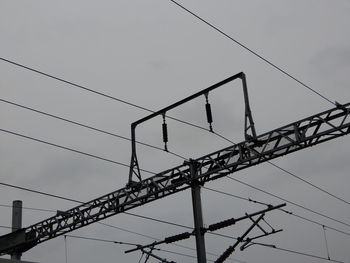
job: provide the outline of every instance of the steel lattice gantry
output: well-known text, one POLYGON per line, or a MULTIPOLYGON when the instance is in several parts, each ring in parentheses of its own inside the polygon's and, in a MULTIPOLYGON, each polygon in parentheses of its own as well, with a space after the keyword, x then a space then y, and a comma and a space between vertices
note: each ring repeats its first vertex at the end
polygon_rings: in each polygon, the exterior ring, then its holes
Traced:
MULTIPOLYGON (((348 103, 309 117, 257 136, 254 140, 250 139, 196 159, 197 183, 203 183, 214 180, 235 172, 308 147, 348 134, 350 130, 350 103, 348 103)), ((129 186, 110 193, 61 213, 28 227, 0 237, 0 254, 7 254, 19 251, 23 252, 40 243, 117 214, 181 191, 190 188, 192 180, 188 162, 143 180, 133 186, 129 186)))

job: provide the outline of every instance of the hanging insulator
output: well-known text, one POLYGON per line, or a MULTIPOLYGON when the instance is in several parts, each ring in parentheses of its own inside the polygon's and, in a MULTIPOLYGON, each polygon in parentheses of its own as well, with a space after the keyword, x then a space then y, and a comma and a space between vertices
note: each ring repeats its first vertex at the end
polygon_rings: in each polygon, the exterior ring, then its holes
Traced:
POLYGON ((206 109, 207 121, 209 124, 209 128, 211 132, 213 132, 212 123, 213 121, 211 109, 211 106, 208 100, 208 93, 205 94, 206 102, 206 106, 205 104, 206 109))
POLYGON ((168 136, 167 125, 165 119, 165 114, 163 114, 163 119, 162 130, 163 134, 164 150, 167 151, 168 151, 167 145, 168 141, 168 136))
POLYGON ((171 243, 185 239, 186 239, 190 238, 192 234, 188 232, 184 232, 186 233, 183 233, 169 237, 168 237, 164 239, 165 243, 169 244, 170 243, 171 243))

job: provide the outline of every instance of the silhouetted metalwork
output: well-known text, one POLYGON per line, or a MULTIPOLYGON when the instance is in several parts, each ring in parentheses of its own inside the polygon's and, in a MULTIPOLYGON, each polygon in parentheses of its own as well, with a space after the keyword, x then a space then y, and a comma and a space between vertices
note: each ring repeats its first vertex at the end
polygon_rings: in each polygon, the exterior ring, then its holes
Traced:
POLYGON ((191 191, 192 203, 194 223, 194 233, 196 240, 196 244, 197 262, 200 263, 207 262, 206 257, 205 241, 204 234, 205 234, 203 230, 204 228, 202 208, 201 197, 201 183, 198 179, 199 174, 198 170, 200 163, 194 160, 190 159, 188 163, 190 170, 190 175, 192 180, 191 183, 191 191))
POLYGON ((267 225, 273 229, 270 231, 266 231, 259 223, 262 219, 267 223, 264 219, 265 213, 273 210, 278 209, 286 205, 287 204, 282 204, 277 206, 270 206, 266 209, 252 214, 246 214, 246 216, 236 219, 225 220, 225 221, 215 224, 209 228, 216 230, 223 227, 234 224, 239 221, 246 219, 250 219, 253 223, 245 232, 242 236, 238 237, 236 242, 231 246, 226 249, 223 253, 214 263, 223 263, 235 250, 237 246, 241 243, 243 243, 240 249, 243 250, 249 246, 253 240, 273 234, 283 231, 281 230, 274 230, 268 223, 267 225), (263 234, 256 236, 252 238, 245 238, 256 226, 263 232, 263 234), (260 215, 256 220, 252 217, 260 215))
POLYGON ((210 131, 212 131, 212 127, 211 123, 213 122, 210 105, 208 102, 208 96, 209 92, 222 86, 232 81, 237 79, 241 79, 242 83, 244 97, 245 107, 245 117, 244 132, 246 140, 256 138, 256 133, 254 124, 249 104, 249 99, 247 87, 245 74, 242 72, 236 74, 201 91, 194 94, 171 105, 166 107, 143 118, 131 124, 131 139, 132 151, 129 175, 129 179, 128 186, 135 186, 138 181, 139 183, 142 179, 138 163, 136 151, 136 127, 140 124, 157 116, 161 115, 164 121, 162 126, 163 134, 163 140, 165 144, 165 150, 167 151, 168 134, 165 119, 167 112, 175 108, 200 96, 205 96, 206 100, 206 107, 207 119, 210 125, 210 131), (133 177, 137 177, 137 181, 133 181, 133 177))
POLYGON ((167 145, 168 141, 168 132, 166 120, 165 116, 166 117, 164 113, 163 115, 163 119, 162 130, 163 134, 164 150, 167 151, 168 151, 167 145))
POLYGON ((168 237, 167 237, 163 240, 154 242, 150 244, 144 245, 139 245, 135 248, 130 249, 125 251, 125 253, 128 253, 147 248, 153 248, 158 245, 163 244, 168 244, 176 242, 182 240, 190 238, 193 234, 194 233, 185 232, 180 234, 179 234, 168 237))
MULTIPOLYGON (((185 163, 142 180, 134 185, 125 187, 80 205, 35 224, 0 237, 0 254, 10 254, 14 252, 23 252, 38 244, 117 214, 190 188, 193 181, 189 165, 185 163)), ((253 139, 249 138, 245 141, 222 149, 194 160, 197 164, 196 169, 196 182, 203 184, 207 182, 290 153, 300 150, 349 134, 350 130, 349 114, 350 110, 350 103, 348 103, 314 115, 260 135, 253 139)), ((133 169, 138 170, 136 155, 132 159, 133 169)), ((226 83, 242 75, 241 73, 223 81, 226 83)), ((252 124, 245 127, 254 131, 252 124)), ((135 122, 134 128, 139 123, 135 122)), ((151 115, 144 119, 150 119, 151 115)), ((224 85, 219 83, 215 86, 224 85)))
MULTIPOLYGON (((169 261, 166 259, 164 259, 158 256, 153 253, 154 246, 150 247, 149 251, 148 252, 145 248, 141 248, 142 253, 147 255, 145 259, 144 263, 147 263, 150 257, 152 257, 160 261, 160 263, 177 263, 173 261, 169 261)), ((141 258, 142 260, 142 257, 141 258)))
MULTIPOLYGON (((270 205, 265 209, 237 218, 233 218, 216 223, 211 225, 207 228, 199 229, 203 234, 209 231, 213 232, 220 229, 233 225, 239 222, 244 220, 249 219, 253 221, 253 227, 243 236, 238 239, 240 241, 233 247, 236 247, 239 243, 243 242, 244 243, 241 248, 241 250, 249 246, 253 240, 273 234, 283 231, 281 230, 275 230, 263 219, 265 214, 266 213, 276 209, 279 209, 287 205, 285 203, 276 206, 270 205), (248 238, 244 239, 245 237, 255 225, 264 233, 261 235, 259 235, 252 238, 248 238), (271 228, 271 231, 266 231, 263 227, 258 224, 260 220, 264 220, 267 225, 271 228), (258 215, 262 215, 260 219, 256 220, 253 218, 258 215)), ((146 248, 147 249, 153 250, 157 246, 163 244, 167 244, 180 241, 189 238, 194 235, 196 230, 194 229, 193 233, 187 232, 182 233, 168 237, 163 240, 154 242, 150 244, 142 245, 137 245, 137 247, 125 251, 125 253, 129 253, 134 252, 140 250, 144 252, 146 248)), ((222 261, 225 258, 220 257, 222 261)), ((227 257, 232 253, 231 251, 227 257)), ((205 262, 204 260, 200 262, 205 262)))
POLYGON ((207 93, 205 94, 206 102, 205 106, 206 110, 207 121, 209 124, 209 129, 212 133, 213 131, 213 126, 212 128, 213 119, 212 115, 211 106, 209 102, 209 97, 208 99, 209 94, 207 93))

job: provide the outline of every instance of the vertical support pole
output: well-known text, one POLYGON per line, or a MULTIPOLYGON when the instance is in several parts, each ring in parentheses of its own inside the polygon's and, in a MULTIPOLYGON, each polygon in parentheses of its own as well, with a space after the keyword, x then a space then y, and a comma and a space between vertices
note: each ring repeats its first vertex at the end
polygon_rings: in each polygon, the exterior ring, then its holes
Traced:
POLYGON ((129 180, 127 186, 131 186, 135 185, 135 182, 137 185, 137 182, 133 181, 133 176, 136 176, 139 181, 142 181, 140 171, 137 159, 136 150, 136 137, 135 132, 137 124, 133 123, 131 125, 131 136, 132 152, 130 165, 129 174, 129 180))
MULTIPOLYGON (((12 232, 16 231, 22 228, 22 201, 20 200, 15 200, 14 202, 13 200, 12 213, 12 232)), ((11 254, 11 259, 14 260, 20 260, 22 255, 22 253, 20 252, 15 252, 11 254)))
POLYGON ((249 136, 252 136, 253 139, 256 139, 256 132, 254 123, 250 107, 249 100, 246 77, 244 73, 242 73, 241 78, 242 82, 243 90, 245 105, 245 128, 244 132, 245 138, 246 140, 250 139, 249 136), (250 129, 251 135, 247 133, 250 129))
POLYGON ((197 163, 193 160, 191 159, 189 163, 190 167, 191 175, 192 179, 195 179, 192 181, 193 183, 191 188, 192 194, 193 213, 194 217, 194 229, 196 240, 197 262, 200 263, 206 263, 206 254, 204 234, 203 229, 204 229, 203 222, 202 210, 200 190, 200 186, 198 182, 196 181, 197 173, 197 163))

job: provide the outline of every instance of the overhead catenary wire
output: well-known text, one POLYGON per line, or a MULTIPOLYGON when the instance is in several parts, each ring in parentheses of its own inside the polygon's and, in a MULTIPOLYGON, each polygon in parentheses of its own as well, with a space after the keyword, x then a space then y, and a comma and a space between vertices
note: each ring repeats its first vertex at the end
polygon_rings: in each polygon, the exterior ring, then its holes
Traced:
MULTIPOLYGON (((102 160, 110 162, 127 167, 129 167, 129 165, 118 162, 101 157, 74 149, 63 146, 38 139, 28 136, 10 131, 2 129, 0 129, 0 131, 8 133, 28 139, 36 141, 42 143, 46 144, 66 150, 85 155, 102 160)), ((328 191, 325 190, 313 184, 283 168, 269 161, 268 162, 269 164, 296 178, 329 195, 347 204, 350 204, 349 202, 343 199, 336 196, 328 191)), ((235 143, 223 136, 215 132, 213 133, 216 134, 216 135, 233 144, 235 144, 235 143)), ((156 174, 156 173, 141 169, 141 171, 147 172, 152 174, 156 174)), ((326 217, 330 219, 332 219, 330 217, 326 216, 326 217)), ((337 220, 335 221, 339 222, 341 221, 337 220)), ((1 184, 5 185, 4 183, 0 183, 1 184)), ((325 215, 322 214, 322 216, 325 216, 325 215)), ((21 187, 17 187, 15 188, 19 188, 21 187)), ((349 227, 349 224, 345 224, 348 225, 349 227)), ((311 211, 314 212, 316 211, 311 211)))
MULTIPOLYGON (((349 233, 321 223, 301 216, 287 210, 283 209, 278 209, 288 214, 296 217, 305 221, 307 221, 332 230, 341 233, 350 237, 350 233, 349 233)), ((185 225, 158 219, 154 218, 127 212, 124 212, 124 214, 137 217, 144 219, 155 221, 161 223, 167 224, 184 228, 189 229, 193 229, 193 228, 185 225)), ((202 187, 202 188, 218 193, 243 200, 267 206, 268 204, 248 198, 246 198, 228 193, 218 190, 207 187, 202 187)), ((124 228, 119 227, 104 223, 99 222, 99 224, 114 228, 122 231, 138 235, 142 235, 144 237, 151 239, 156 239, 150 236, 141 234, 124 228)), ((79 201, 61 196, 53 195, 30 189, 32 191, 53 197, 62 199, 67 201, 71 201, 79 203, 84 203, 79 201)), ((23 209, 33 210, 38 211, 53 212, 57 212, 56 210, 44 209, 39 208, 23 207, 23 209)), ((209 233, 211 234, 224 237, 231 237, 216 233, 209 233)), ((6 205, 0 204, 0 206, 11 208, 11 205, 6 205)), ((12 227, 6 226, 0 226, 7 229, 12 227)), ((22 186, 19 188, 23 190, 22 186)), ((289 201, 283 200, 287 202, 289 201)), ((4 184, 7 185, 9 184, 4 184)))
MULTIPOLYGON (((327 228, 336 232, 341 233, 350 237, 350 233, 346 232, 330 226, 305 217, 299 215, 293 212, 281 208, 277 210, 282 211, 291 216, 293 216, 305 221, 327 228)), ((149 220, 180 227, 188 229, 193 229, 192 227, 181 224, 176 223, 155 218, 133 213, 128 212, 124 212, 124 214, 149 220)), ((203 186, 202 188, 210 191, 218 193, 238 199, 248 201, 254 203, 263 205, 268 206, 269 204, 252 199, 239 196, 229 193, 215 189, 203 186)), ((31 192, 38 193, 68 201, 83 203, 73 199, 67 198, 62 196, 54 195, 47 193, 31 189, 28 189, 21 187, 0 182, 0 185, 10 186, 16 188, 23 190, 27 190, 31 192)), ((57 213, 57 210, 47 209, 41 208, 25 207, 24 205, 23 209, 44 212, 57 213)), ((0 204, 0 207, 12 208, 12 205, 0 204)), ((116 227, 111 225, 106 224, 105 225, 109 227, 116 227)), ((4 228, 12 228, 7 226, 1 226, 4 228)), ((104 223, 99 222, 100 224, 104 224, 104 223)), ((215 233, 209 233, 212 234, 217 234, 215 233)))
MULTIPOLYGON (((281 167, 271 162, 268 162, 272 165, 286 173, 316 188, 321 191, 326 193, 331 196, 345 203, 349 204, 350 203, 343 199, 338 197, 331 193, 305 180, 300 177, 281 167)), ((65 147, 60 146, 56 144, 49 143, 42 140, 34 139, 36 138, 31 138, 28 136, 18 134, 14 134, 22 137, 22 136, 29 139, 29 138, 44 143, 49 144, 52 146, 54 146, 68 150, 69 150, 87 155, 91 157, 97 157, 94 155, 88 154, 81 151, 79 151, 65 147)), ((37 110, 29 108, 28 107, 11 102, 0 99, 0 101, 8 102, 11 104, 15 105, 35 111, 37 111, 37 110)), ((218 136, 234 144, 232 141, 217 133, 214 133, 218 136)), ((127 167, 129 166, 125 164, 118 163, 116 164, 120 164, 127 167)), ((11 185, 3 183, 0 183, 0 184, 4 185, 11 186, 11 185)), ((102 159, 105 160, 107 159, 98 157, 98 159, 102 159)), ((28 191, 32 191, 34 190, 26 189, 28 191)), ((17 186, 16 186, 15 188, 22 188, 17 186)), ((43 113, 44 114, 50 115, 51 114, 43 113)), ((62 117, 55 116, 55 117, 60 118, 62 117)), ((13 134, 15 133, 9 132, 13 134)), ((152 147, 154 146, 149 145, 152 147)), ((159 148, 159 149, 163 150, 160 148, 159 148)), ((112 161, 112 162, 116 163, 113 161, 112 161)), ((158 147, 153 147, 156 148, 158 147)))
POLYGON ((336 262, 336 261, 335 260, 335 262, 336 262))
MULTIPOLYGON (((191 227, 162 220, 156 219, 149 217, 134 214, 130 213, 126 213, 126 214, 138 217, 163 223, 177 226, 189 229, 193 229, 191 227)), ((99 222, 102 225, 108 226, 122 231, 134 234, 151 239, 156 240, 160 240, 148 235, 140 234, 140 233, 123 228, 99 222)), ((261 204, 266 205, 266 203, 258 202, 249 198, 245 198, 234 195, 206 187, 205 189, 230 196, 236 198, 238 197, 239 199, 248 201, 261 204)), ((273 248, 286 251, 292 253, 294 253, 321 259, 327 259, 322 257, 287 249, 279 248, 275 246, 273 248)), ((321 224, 321 223, 301 217, 303 219, 322 226, 342 233, 346 235, 350 235, 350 234, 343 231, 340 231, 334 228, 327 226, 321 224)), ((97 241, 112 242, 116 241, 105 240, 96 238, 91 238, 81 237, 73 235, 65 235, 67 236, 79 238, 83 238, 97 241)), ((210 234, 231 239, 237 240, 237 238, 217 233, 211 233, 210 231, 209 235, 210 234)), ((175 244, 174 245, 184 248, 193 250, 195 249, 175 244)), ((35 209, 33 210, 40 211, 51 211, 46 209, 35 209)), ((289 214, 292 213, 283 209, 279 209, 289 214)), ((11 229, 11 227, 4 226, 0 226, 0 227, 7 228, 11 229)), ((337 263, 342 261, 330 260, 337 263)), ((235 259, 231 259, 238 262, 243 262, 235 259)), ((207 253, 216 256, 218 255, 211 253, 207 253)), ((1 205, 4 206, 9 207, 9 205, 1 205)), ((28 209, 34 209, 32 208, 25 208, 28 209)), ((74 202, 79 202, 78 200, 74 202)))
MULTIPOLYGON (((131 139, 120 135, 102 130, 91 126, 87 125, 74 121, 58 116, 42 111, 32 108, 13 102, 6 100, 0 98, 0 101, 6 103, 19 107, 32 111, 51 117, 64 121, 83 127, 90 129, 110 135, 126 140, 131 141, 131 139)), ((324 189, 308 181, 293 173, 270 161, 268 161, 269 164, 282 171, 307 184, 321 191, 338 200, 350 205, 350 203, 344 199, 339 197, 324 189)), ((138 143, 155 149, 163 151, 163 149, 146 143, 140 142, 136 142, 138 143)), ((227 141, 233 144, 235 144, 234 142, 218 133, 214 132, 214 134, 227 141)), ((187 158, 173 152, 166 151, 176 156, 186 160, 187 158)), ((97 157, 90 154, 83 153, 85 155, 89 155, 91 157, 97 157)), ((107 159, 98 157, 100 159, 107 159)), ((75 152, 79 151, 74 150, 75 152)), ((82 153, 81 151, 78 153, 82 153)))
MULTIPOLYGON (((115 137, 119 138, 124 140, 131 141, 131 139, 127 137, 114 133, 97 128, 90 125, 84 124, 80 122, 74 121, 70 119, 59 116, 40 110, 30 107, 11 101, 0 98, 0 102, 1 102, 25 109, 36 113, 56 119, 72 124, 85 128, 98 132, 115 137)), ((136 141, 138 144, 159 150, 164 151, 162 148, 146 143, 140 141, 136 141)), ((168 150, 167 152, 182 159, 186 160, 187 158, 168 150)))
MULTIPOLYGON (((267 161, 268 164, 275 167, 276 168, 289 175, 297 179, 326 194, 333 198, 334 198, 348 205, 350 205, 350 202, 322 188, 302 178, 282 167, 270 161, 267 161)), ((212 133, 216 134, 219 137, 233 144, 234 145, 236 145, 236 143, 222 135, 218 133, 214 132, 212 133)))
MULTIPOLYGON (((56 195, 22 187, 0 182, 0 185, 2 185, 19 189, 31 192, 56 198, 77 203, 83 204, 83 202, 69 198, 64 197, 62 196, 56 195)), ((155 221, 159 223, 163 223, 171 225, 185 228, 189 229, 193 229, 193 228, 175 223, 162 220, 149 217, 128 212, 124 212, 124 214, 150 220, 155 221)), ((160 240, 151 236, 139 233, 135 231, 130 230, 120 227, 105 223, 101 222, 96 222, 99 224, 105 226, 125 232, 132 234, 133 234, 154 240, 160 240)), ((56 210, 44 209, 26 207, 22 207, 25 209, 37 211, 53 212, 57 212, 56 210)), ((195 249, 189 247, 176 244, 173 245, 175 245, 186 249, 195 250, 195 249)), ((0 205, 1 206, 11 208, 9 207, 13 207, 9 205, 0 205)), ((5 226, 0 226, 0 227, 5 228, 11 229, 11 227, 5 226)), ((208 252, 207 253, 207 254, 216 256, 218 255, 208 252)), ((72 236, 70 235, 65 235, 68 236, 72 236)))
MULTIPOLYGON (((57 212, 56 210, 48 209, 37 208, 29 207, 22 207, 24 206, 20 207, 23 209, 36 211, 47 212, 57 212)), ((12 205, 0 204, 0 207, 13 208, 13 206, 12 205)), ((9 184, 2 183, 0 182, 1 185, 4 185, 9 186, 9 184)), ((17 189, 17 186, 11 185, 11 187, 16 187, 17 189)), ((33 191, 34 193, 34 190, 30 190, 33 191)), ((20 188, 19 186, 18 189, 20 188)))
MULTIPOLYGON (((5 58, 1 57, 0 56, 0 60, 36 73, 56 80, 76 87, 95 94, 103 96, 134 107, 150 112, 154 112, 154 111, 138 105, 116 97, 97 91, 61 78, 55 76, 33 68, 5 58)), ((224 32, 215 26, 199 16, 174 0, 169 0, 184 10, 225 36, 241 46, 253 54, 272 66, 286 75, 290 77, 305 87, 309 89, 334 105, 337 104, 333 102, 307 85, 302 82, 271 62, 261 56, 224 32)), ((350 202, 347 201, 317 186, 274 164, 270 162, 268 162, 272 165, 282 170, 312 186, 328 194, 333 197, 346 203, 350 205, 350 202)), ((168 116, 167 117, 180 122, 199 128, 203 130, 210 131, 203 127, 168 116)), ((224 137, 217 133, 214 133, 218 136, 222 138, 228 140, 224 137)), ((176 155, 181 158, 185 158, 173 153, 172 154, 176 155)), ((155 146, 147 145, 153 147, 155 146)))
MULTIPOLYGON (((331 259, 329 259, 325 257, 315 255, 308 253, 298 251, 284 248, 273 245, 272 246, 268 246, 264 245, 265 247, 282 251, 294 254, 308 257, 312 258, 319 259, 326 261, 338 263, 345 263, 347 262, 331 259)), ((256 244, 258 244, 257 242, 256 244)))
MULTIPOLYGON (((155 111, 147 108, 116 97, 102 92, 97 91, 93 89, 87 87, 64 79, 44 72, 33 68, 5 58, 1 57, 0 56, 0 60, 4 61, 5 62, 30 71, 47 77, 53 79, 57 81, 62 82, 88 92, 122 103, 151 113, 154 113, 155 111)), ((166 115, 166 117, 175 121, 194 127, 202 130, 209 131, 209 130, 205 128, 195 124, 173 117, 166 115)))
MULTIPOLYGON (((321 226, 329 229, 334 231, 345 235, 350 236, 350 233, 338 229, 330 226, 302 216, 298 215, 298 214, 282 208, 278 209, 278 210, 283 212, 289 215, 300 219, 301 220, 321 226)), ((237 199, 243 200, 254 203, 266 206, 269 206, 269 204, 249 198, 247 198, 231 194, 226 192, 211 188, 202 186, 202 188, 207 190, 231 197, 237 199)))
MULTIPOLYGON (((252 243, 256 245, 261 245, 267 248, 275 249, 278 250, 290 253, 304 256, 333 262, 340 263, 345 263, 345 262, 332 259, 330 259, 312 254, 307 253, 298 251, 296 250, 288 249, 276 246, 277 245, 269 245, 261 243, 253 242, 252 243)), ((81 236, 75 235, 65 235, 68 237, 83 239, 94 241, 103 242, 113 243, 125 245, 132 245, 136 246, 139 244, 128 243, 119 241, 103 239, 98 238, 81 236)), ((238 239, 225 235, 220 235, 223 237, 227 237, 225 238, 232 239, 236 240, 238 239)), ((165 251, 167 250, 157 248, 153 248, 156 250, 161 251, 165 251)), ((241 262, 245 262, 243 261, 234 259, 230 259, 233 261, 241 262)), ((213 256, 217 256, 219 255, 213 254, 211 255, 213 256)), ((173 254, 178 253, 177 251, 173 254)), ((168 252, 171 253, 173 252, 168 252)))
MULTIPOLYGON (((286 202, 294 205, 305 210, 326 218, 341 224, 348 226, 350 226, 349 224, 333 218, 316 211, 313 210, 304 206, 302 206, 296 203, 280 197, 258 188, 228 176, 228 178, 235 181, 267 194, 286 202)), ((0 182, 0 186, 1 185, 18 189, 34 193, 43 195, 60 199, 77 203, 83 203, 83 202, 69 198, 44 192, 42 191, 35 190, 24 187, 19 186, 2 182, 0 182)), ((336 231, 345 233, 347 233, 336 229, 332 227, 328 227, 326 228, 332 229, 336 231)), ((132 215, 142 217, 146 219, 146 217, 145 216, 141 216, 128 212, 129 215, 132 215)), ((206 189, 209 189, 216 192, 220 192, 223 193, 222 191, 214 190, 207 187, 203 187, 206 189)), ((293 215, 298 217, 303 218, 303 217, 293 214, 293 215)), ((234 195, 226 193, 225 194, 227 195, 234 196, 234 195)), ((253 202, 264 204, 263 203, 256 201, 253 202)), ((241 197, 238 198, 245 200, 244 199, 246 198, 241 197)), ((311 222, 313 222, 312 220, 306 219, 307 220, 311 222)), ((103 224, 105 223, 100 223, 103 224)))
MULTIPOLYGON (((0 129, 0 132, 6 133, 20 137, 34 141, 44 144, 48 145, 62 149, 72 152, 87 156, 104 161, 129 168, 129 165, 126 164, 121 162, 116 161, 103 157, 97 156, 99 155, 92 154, 75 149, 64 146, 54 143, 43 140, 29 136, 15 132, 8 130, 4 129, 0 129)), ((157 173, 143 169, 139 169, 142 171, 150 174, 154 175, 157 173)))
MULTIPOLYGON (((78 150, 70 148, 53 143, 45 141, 35 138, 21 134, 6 130, 2 129, 0 129, 0 131, 28 139, 38 142, 46 144, 66 150, 85 155, 102 160, 116 164, 121 165, 125 167, 129 167, 129 165, 119 162, 118 162, 105 158, 78 150)), ((350 203, 338 197, 307 181, 294 174, 279 166, 269 161, 268 162, 269 164, 298 179, 303 181, 304 182, 329 195, 335 198, 348 204, 350 203)), ((215 132, 213 133, 225 140, 233 144, 235 144, 235 143, 222 135, 219 134, 215 132)), ((156 173, 141 169, 140 170, 146 172, 147 172, 154 175, 156 173)))
POLYGON ((282 197, 276 195, 269 192, 256 187, 244 182, 229 176, 227 176, 227 178, 236 182, 240 183, 256 190, 262 192, 266 194, 274 197, 283 201, 291 204, 298 207, 322 217, 326 218, 333 221, 346 226, 350 228, 350 224, 334 218, 326 215, 322 213, 316 211, 305 206, 304 206, 292 201, 290 201, 282 197))
MULTIPOLYGON (((253 243, 258 245, 260 245, 259 244, 270 248, 279 250, 291 253, 305 256, 319 259, 326 260, 333 262, 342 263, 346 263, 344 262, 331 259, 302 252, 294 250, 278 247, 274 245, 270 245, 266 246, 266 244, 262 244, 254 242, 253 243)), ((137 244, 118 241, 104 239, 91 237, 87 237, 75 235, 66 235, 64 236, 75 238, 104 242, 112 243, 129 245, 133 245, 137 246, 137 244)), ((225 237, 225 238, 237 240, 237 238, 221 234, 216 233, 212 233, 218 236, 225 237)), ((130 231, 131 233, 144 236, 154 240, 158 240, 156 238, 145 235, 132 231, 130 231)), ((183 248, 192 249, 190 250, 195 250, 195 249, 184 246, 180 246, 176 244, 172 244, 183 248)), ((243 261, 235 259, 230 259, 230 260, 243 263, 246 261, 243 261)), ((216 254, 207 252, 207 254, 214 256, 219 256, 216 254)), ((5 228, 11 229, 11 227, 4 226, 0 226, 0 227, 5 228)))
MULTIPOLYGON (((299 215, 293 212, 289 211, 285 209, 277 209, 282 211, 291 216, 293 216, 305 221, 327 228, 336 232, 341 233, 350 237, 350 233, 346 232, 330 226, 305 217, 299 215)), ((124 212, 124 214, 149 220, 180 227, 188 229, 194 229, 192 227, 177 223, 163 220, 152 217, 142 215, 128 212, 124 212)), ((247 198, 236 195, 215 189, 203 186, 202 188, 204 189, 234 198, 266 206, 270 204, 262 202, 249 198, 247 198)), ((63 200, 70 201, 78 203, 84 203, 79 201, 61 196, 51 194, 21 187, 0 182, 0 185, 10 186, 16 188, 23 190, 27 190, 31 192, 38 193, 52 197, 58 198, 63 200)), ((27 207, 22 207, 23 209, 37 211, 48 212, 53 213, 57 213, 57 210, 39 208, 27 207)), ((12 205, 0 204, 0 207, 12 208, 12 205)), ((116 227, 111 225, 105 224, 106 226, 111 227, 116 227)), ((5 228, 9 228, 11 227, 2 226, 5 228)), ((103 225, 104 223, 99 222, 103 225)), ((215 232, 211 234, 216 234, 215 232)))
MULTIPOLYGON (((90 153, 89 156, 91 156, 90 153)), ((334 194, 333 197, 335 197, 334 194)), ((339 197, 338 199, 340 200, 339 197)), ((312 185, 311 183, 310 185, 312 185)))
MULTIPOLYGON (((129 165, 116 161, 112 160, 92 154, 88 153, 78 150, 46 141, 29 136, 3 129, 0 129, 1 132, 7 133, 24 138, 28 139, 45 144, 56 147, 73 152, 87 156, 105 161, 126 167, 129 167, 129 165)), ((346 201, 345 199, 341 198, 318 186, 285 169, 275 164, 270 161, 267 161, 269 164, 284 172, 305 183, 327 194, 332 197, 349 205, 350 205, 350 202, 346 201)), ((215 132, 214 133, 214 134, 235 145, 235 143, 234 142, 219 134, 215 132)), ((141 169, 140 168, 141 171, 155 175, 157 173, 141 169)), ((177 154, 172 153, 180 158, 187 159, 177 154)), ((151 146, 151 147, 156 148, 158 147, 151 146)), ((163 149, 159 148, 159 149, 163 151, 163 149)), ((2 101, 1 98, 0 101, 2 101)))
MULTIPOLYGON (((44 72, 24 65, 4 58, 0 57, 0 59, 6 62, 14 65, 48 77, 65 83, 76 87, 93 93, 99 95, 115 100, 128 105, 153 113, 154 111, 130 102, 118 98, 110 95, 105 94, 75 83, 66 80, 44 72)), ((350 205, 350 202, 333 194, 326 190, 304 179, 269 161, 268 162, 269 164, 294 177, 325 193, 349 205, 350 205)), ((56 116, 39 111, 31 108, 8 101, 0 99, 0 101, 12 104, 30 110, 53 117, 73 123, 77 125, 84 126, 91 129, 103 131, 99 129, 82 124, 81 125, 76 122, 56 116)), ((210 130, 200 126, 168 116, 166 117, 194 127, 210 132, 210 130)), ((235 145, 231 140, 216 132, 211 132, 221 138, 235 145)), ((202 20, 201 18, 190 11, 175 1, 170 0, 188 12, 192 13, 194 15, 198 18, 202 20)), ((172 152, 170 153, 183 159, 187 159, 182 156, 172 152)), ((157 148, 157 147, 139 142, 150 147, 157 148)), ((331 104, 337 105, 326 98, 331 104)), ((115 135, 120 138, 123 136, 115 135)), ((103 157, 98 159, 104 159, 103 157)), ((108 131, 104 133, 109 133, 108 131)), ((160 149, 163 151, 163 149, 159 148, 160 149)), ((205 22, 205 20, 202 21, 205 22)))
MULTIPOLYGON (((112 240, 108 239, 97 238, 93 237, 89 237, 78 235, 64 235, 67 237, 81 239, 93 241, 101 242, 118 244, 123 245, 135 246, 139 246, 140 244, 133 243, 121 241, 112 240)), ((196 249, 185 246, 181 246, 177 244, 170 244, 172 245, 187 249, 191 249, 189 250, 196 251, 194 250, 196 249)), ((246 262, 241 260, 235 259, 230 258, 229 260, 234 261, 240 263, 248 263, 246 262)), ((214 256, 218 256, 217 254, 213 253, 207 252, 208 255, 214 256)), ((151 239, 155 240, 159 240, 159 239, 152 237, 147 236, 151 239)))
POLYGON ((168 0, 173 3, 180 8, 199 20, 207 25, 222 35, 235 43, 244 49, 258 58, 272 67, 276 70, 295 81, 305 88, 322 98, 328 102, 334 105, 336 105, 336 103, 332 101, 322 94, 309 86, 302 81, 275 64, 261 55, 260 55, 255 51, 250 48, 246 45, 234 38, 220 29, 216 26, 187 8, 185 6, 174 0, 168 0))
POLYGON ((348 205, 350 205, 350 202, 342 198, 337 196, 326 190, 304 179, 299 176, 296 175, 296 174, 289 171, 276 164, 269 161, 268 163, 273 166, 280 170, 303 182, 324 193, 344 203, 348 205))
MULTIPOLYGON (((318 215, 334 221, 342 224, 348 226, 350 226, 350 224, 341 221, 313 210, 300 205, 277 196, 266 192, 260 189, 253 187, 254 189, 265 192, 266 193, 278 198, 279 199, 295 205, 308 211, 314 213, 318 215)), ((22 187, 20 187, 4 183, 0 183, 2 185, 13 187, 19 189, 28 191, 53 197, 60 197, 50 194, 22 187)), ((68 149, 75 152, 81 153, 83 152, 72 149, 47 142, 23 135, 19 135, 19 136, 34 140, 43 143, 49 144, 49 145, 61 148, 68 150, 68 149)), ((239 182, 244 184, 246 184, 242 182, 229 176, 227 177, 231 179, 239 182)), ((60 198, 63 199, 74 202, 77 200, 73 200, 68 198, 60 198)), ((128 165, 124 164, 121 165, 129 167, 128 165)), ((111 161, 118 164, 120 164, 121 163, 117 162, 111 161)), ((93 156, 95 155, 87 154, 89 156, 93 156)), ((101 159, 101 157, 97 158, 101 159)), ((251 187, 253 186, 247 185, 251 187)), ((0 131, 2 131, 1 128, 0 131)), ((16 132, 15 135, 17 135, 16 132)))

